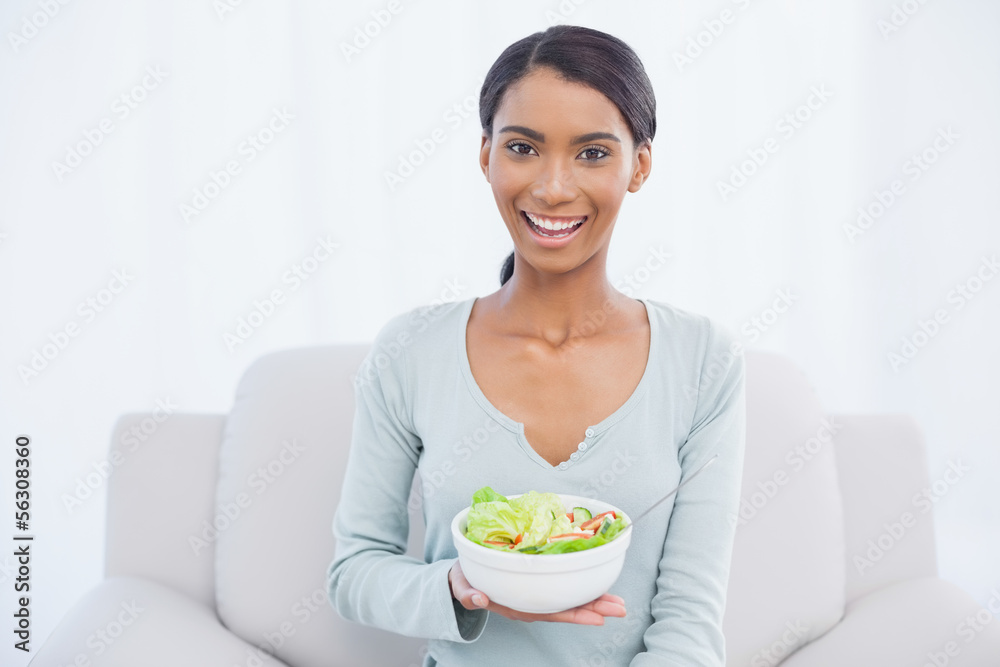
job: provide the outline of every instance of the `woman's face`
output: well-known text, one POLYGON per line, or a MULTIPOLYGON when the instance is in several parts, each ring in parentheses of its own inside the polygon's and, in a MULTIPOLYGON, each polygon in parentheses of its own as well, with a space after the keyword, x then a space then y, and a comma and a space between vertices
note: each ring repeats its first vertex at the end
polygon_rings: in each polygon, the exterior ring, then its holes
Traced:
POLYGON ((579 267, 597 255, 605 258, 613 227, 626 192, 637 192, 652 168, 649 144, 634 148, 631 132, 617 107, 600 92, 585 85, 563 81, 552 68, 540 68, 508 88, 494 117, 493 137, 483 136, 480 162, 519 256, 538 272, 564 274, 579 267))

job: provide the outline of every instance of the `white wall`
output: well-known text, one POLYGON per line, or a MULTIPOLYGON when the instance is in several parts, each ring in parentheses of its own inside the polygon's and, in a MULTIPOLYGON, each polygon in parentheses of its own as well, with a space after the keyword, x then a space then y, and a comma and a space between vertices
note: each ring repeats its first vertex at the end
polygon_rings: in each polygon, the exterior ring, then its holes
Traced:
MULTIPOLYGON (((498 267, 511 245, 479 167, 478 89, 491 63, 509 43, 549 25, 551 17, 612 32, 634 46, 651 74, 659 105, 652 178, 622 209, 610 262, 611 279, 642 279, 650 245, 672 254, 668 265, 648 276, 638 293, 715 317, 741 331, 784 290, 795 297, 790 308, 747 346, 784 353, 805 369, 830 411, 909 413, 917 417, 927 436, 932 481, 959 459, 972 469, 934 505, 942 573, 984 603, 1000 583, 1000 516, 997 509, 1000 279, 989 280, 961 309, 954 291, 1000 251, 1000 129, 1000 5, 984 0, 902 4, 917 11, 889 33, 895 2, 607 2, 597 1, 473 3, 398 0, 402 9, 350 62, 341 49, 386 3, 245 3, 219 13, 220 2, 71 2, 47 18, 36 1, 6 1, 0 9, 0 350, 3 517, 13 505, 13 439, 24 432, 33 440, 33 645, 38 646, 70 605, 101 578, 104 484, 70 510, 63 500, 105 459, 111 427, 120 412, 149 410, 166 399, 188 412, 226 411, 241 373, 255 357, 278 348, 370 339, 390 315, 449 293, 457 280, 460 299, 496 290, 498 267), (275 288, 287 298, 248 340, 230 350, 223 337, 275 288), (716 185, 770 137, 778 150, 725 201, 716 185), (445 138, 404 183, 391 190, 383 177, 439 127, 445 138), (178 209, 233 159, 241 169, 201 212, 186 221, 178 209), (938 310, 948 319, 911 360, 894 369, 888 358, 938 310), (897 178, 905 188, 880 218, 851 239, 844 229, 897 178), (320 237, 340 246, 298 287, 282 276, 313 251, 320 237), (22 378, 19 368, 73 323, 80 327, 37 376, 22 378), (917 179, 909 162, 949 127, 957 137, 917 179), (821 89, 830 94, 792 134, 777 124, 821 89), (267 128, 276 110, 291 118, 253 158, 243 141, 267 128), (53 170, 88 134, 101 140, 68 174, 53 170), (685 65, 675 59, 699 33, 706 46, 685 65), (91 320, 81 301, 114 296, 91 320), (711 41, 705 29, 725 9, 730 20, 711 41), (103 292, 118 270, 130 276, 119 293, 103 292)), ((0 558, 4 614, 13 607, 9 556, 0 558)), ((3 664, 27 664, 7 641, 3 664)))

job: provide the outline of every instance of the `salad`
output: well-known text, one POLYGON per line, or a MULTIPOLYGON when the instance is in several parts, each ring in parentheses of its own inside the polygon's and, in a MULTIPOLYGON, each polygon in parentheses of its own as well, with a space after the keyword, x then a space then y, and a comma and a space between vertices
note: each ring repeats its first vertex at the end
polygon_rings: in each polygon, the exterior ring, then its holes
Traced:
POLYGON ((466 538, 488 548, 530 554, 556 554, 580 551, 603 545, 617 537, 628 525, 624 518, 611 511, 594 515, 585 507, 574 507, 568 513, 557 494, 530 491, 516 498, 507 499, 487 485, 475 492, 467 518, 466 538))

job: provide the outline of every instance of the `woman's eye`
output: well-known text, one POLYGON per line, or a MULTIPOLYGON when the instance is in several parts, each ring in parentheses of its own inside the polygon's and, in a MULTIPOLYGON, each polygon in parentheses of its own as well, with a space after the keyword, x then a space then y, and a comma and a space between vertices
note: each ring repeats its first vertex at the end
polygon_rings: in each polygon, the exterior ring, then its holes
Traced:
POLYGON ((605 149, 596 146, 592 146, 584 149, 581 154, 589 161, 596 161, 610 154, 605 149))
MULTIPOLYGON (((609 156, 610 152, 604 148, 599 146, 591 146, 583 149, 580 154, 586 161, 595 162, 609 156)), ((526 143, 519 141, 513 141, 504 146, 517 155, 528 156, 534 154, 534 150, 532 146, 526 143)))
POLYGON ((512 142, 505 145, 508 149, 513 151, 516 155, 530 155, 530 151, 533 150, 531 146, 525 143, 521 142, 512 142), (520 148, 528 149, 526 151, 522 151, 520 148))

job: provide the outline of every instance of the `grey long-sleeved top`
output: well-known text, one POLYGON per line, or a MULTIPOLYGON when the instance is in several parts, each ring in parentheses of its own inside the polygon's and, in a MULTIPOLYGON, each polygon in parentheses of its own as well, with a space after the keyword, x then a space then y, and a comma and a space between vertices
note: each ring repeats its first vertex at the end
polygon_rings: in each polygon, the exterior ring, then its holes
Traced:
POLYGON ((652 330, 647 365, 638 385, 624 404, 597 424, 581 425, 580 442, 571 459, 554 467, 537 454, 526 440, 523 425, 502 414, 485 397, 471 373, 464 336, 474 299, 417 308, 394 317, 382 328, 355 379, 356 412, 343 492, 333 523, 337 551, 328 571, 330 602, 345 618, 405 635, 429 639, 424 666, 555 665, 600 665, 724 667, 725 648, 722 625, 740 492, 745 438, 744 366, 741 346, 731 333, 705 318, 657 301, 642 298, 652 330), (473 492, 485 484, 507 496, 531 490, 572 494, 605 500, 636 518, 716 452, 719 460, 636 525, 621 576, 609 592, 625 598, 627 617, 606 619, 605 626, 517 622, 484 610, 465 611, 450 595, 448 572, 457 557, 449 526, 455 514, 470 504, 473 492), (409 528, 408 503, 420 503, 426 527, 423 561, 405 555, 409 528), (410 498, 413 475, 419 474, 422 493, 410 498))

